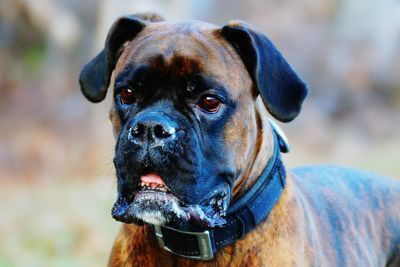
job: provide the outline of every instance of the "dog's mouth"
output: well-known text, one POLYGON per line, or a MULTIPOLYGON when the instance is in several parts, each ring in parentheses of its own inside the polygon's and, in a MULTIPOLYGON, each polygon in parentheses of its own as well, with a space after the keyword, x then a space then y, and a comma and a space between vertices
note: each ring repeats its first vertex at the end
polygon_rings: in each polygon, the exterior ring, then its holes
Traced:
POLYGON ((226 187, 219 187, 208 194, 204 201, 198 204, 188 204, 178 198, 157 173, 148 173, 140 177, 140 180, 136 187, 128 192, 124 191, 124 193, 119 192, 116 202, 112 209, 112 216, 117 220, 126 223, 139 223, 143 222, 151 224, 179 226, 190 226, 202 228, 211 228, 221 226, 226 223, 225 216, 229 201, 229 193, 226 187))

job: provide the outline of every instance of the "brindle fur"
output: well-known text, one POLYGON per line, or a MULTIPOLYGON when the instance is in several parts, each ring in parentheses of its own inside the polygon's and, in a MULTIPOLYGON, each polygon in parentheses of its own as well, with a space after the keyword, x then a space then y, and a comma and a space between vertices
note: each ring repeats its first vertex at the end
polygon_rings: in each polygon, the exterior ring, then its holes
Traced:
MULTIPOLYGON (((245 237, 219 251, 213 260, 208 262, 195 261, 176 256, 160 248, 148 226, 139 226, 132 224, 124 224, 115 241, 109 261, 109 267, 124 266, 384 266, 398 254, 400 235, 400 184, 390 180, 372 177, 362 173, 325 166, 311 170, 303 169, 288 171, 286 188, 268 218, 245 237)), ((235 158, 238 176, 233 189, 233 199, 236 199, 250 188, 268 161, 273 150, 273 141, 265 107, 257 95, 253 82, 239 56, 229 43, 220 34, 220 28, 213 25, 193 21, 177 24, 162 22, 149 24, 127 45, 116 65, 114 76, 133 64, 139 62, 146 62, 168 75, 177 76, 190 74, 194 69, 199 70, 221 83, 229 86, 232 97, 238 100, 238 110, 224 128, 225 140, 235 158)), ((115 137, 119 134, 121 123, 114 107, 110 111, 115 137)))

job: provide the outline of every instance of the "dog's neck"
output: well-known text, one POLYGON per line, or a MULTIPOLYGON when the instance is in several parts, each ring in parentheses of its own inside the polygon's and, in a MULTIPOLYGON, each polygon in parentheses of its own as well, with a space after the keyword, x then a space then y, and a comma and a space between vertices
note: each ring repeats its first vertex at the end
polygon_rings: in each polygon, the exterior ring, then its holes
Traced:
POLYGON ((248 164, 248 169, 244 171, 242 176, 238 178, 233 190, 233 202, 236 200, 251 188, 262 172, 273 154, 274 148, 274 141, 273 134, 269 120, 267 115, 268 113, 260 97, 256 102, 255 108, 257 131, 256 141, 254 142, 252 152, 247 162, 253 162, 253 164, 248 164))

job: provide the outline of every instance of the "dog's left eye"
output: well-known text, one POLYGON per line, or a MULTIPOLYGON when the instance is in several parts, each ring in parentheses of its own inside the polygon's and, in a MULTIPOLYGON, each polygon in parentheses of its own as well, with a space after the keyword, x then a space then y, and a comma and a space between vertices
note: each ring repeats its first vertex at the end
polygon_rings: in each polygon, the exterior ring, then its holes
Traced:
POLYGON ((204 111, 211 113, 217 113, 221 106, 221 101, 217 98, 213 96, 209 95, 205 95, 196 105, 196 107, 204 111))
POLYGON ((136 100, 135 94, 134 93, 132 89, 128 88, 124 88, 120 91, 120 95, 121 101, 123 104, 131 104, 135 102, 136 100))

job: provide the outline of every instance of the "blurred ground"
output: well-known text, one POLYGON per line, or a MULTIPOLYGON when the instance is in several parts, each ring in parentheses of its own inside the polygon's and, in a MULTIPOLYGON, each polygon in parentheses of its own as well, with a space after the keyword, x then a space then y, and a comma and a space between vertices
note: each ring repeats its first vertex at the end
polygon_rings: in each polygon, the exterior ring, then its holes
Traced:
POLYGON ((232 19, 246 20, 268 34, 313 90, 300 115, 293 123, 282 125, 293 147, 292 153, 284 157, 288 166, 294 166, 327 162, 356 167, 391 176, 400 177, 400 3, 395 0, 328 0, 324 1, 306 0, 299 2, 253 0, 248 1, 230 0, 134 0, 71 1, 63 0, 0 0, 0 197, 0 266, 104 266, 118 226, 109 215, 115 192, 114 170, 112 164, 114 142, 107 115, 110 100, 94 105, 86 101, 80 93, 77 81, 80 68, 102 47, 106 33, 116 17, 138 11, 156 11, 171 19, 195 18, 222 25, 232 19))
POLYGON ((94 180, 38 182, 32 183, 20 182, 6 183, 2 184, 0 208, 2 215, 0 223, 0 266, 35 266, 39 267, 68 266, 84 267, 89 266, 105 266, 107 261, 114 237, 117 233, 119 224, 110 219, 110 206, 114 195, 113 190, 114 186, 111 180, 98 177, 94 180))

